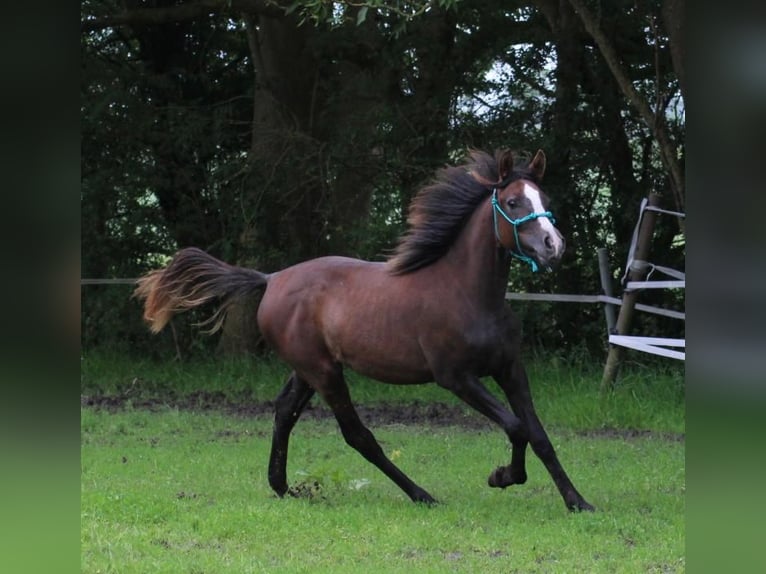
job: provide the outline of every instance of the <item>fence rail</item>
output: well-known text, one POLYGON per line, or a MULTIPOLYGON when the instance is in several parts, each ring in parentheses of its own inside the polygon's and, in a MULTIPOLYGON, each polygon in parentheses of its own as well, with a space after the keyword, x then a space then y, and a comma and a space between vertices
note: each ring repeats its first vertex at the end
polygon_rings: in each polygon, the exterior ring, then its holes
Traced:
MULTIPOLYGON (((619 306, 623 303, 620 298, 601 294, 595 295, 528 293, 516 293, 508 292, 505 296, 506 300, 520 300, 562 302, 587 303, 598 303, 611 304, 619 306)), ((641 311, 685 321, 685 312, 681 312, 669 309, 642 304, 636 304, 635 308, 641 311)))
POLYGON ((87 279, 83 278, 85 279, 81 279, 81 285, 96 285, 103 284, 107 285, 124 284, 132 284, 136 283, 137 279, 125 278, 101 279, 87 279))
MULTIPOLYGON (((506 292, 505 300, 539 301, 550 302, 564 302, 594 304, 599 303, 621 306, 622 302, 620 298, 600 294, 596 295, 541 293, 526 293, 506 292)), ((635 308, 641 311, 685 321, 685 313, 673 310, 636 303, 635 308)), ((138 280, 134 278, 113 278, 103 279, 83 278, 80 285, 118 285, 122 284, 129 285, 134 284, 138 280)))

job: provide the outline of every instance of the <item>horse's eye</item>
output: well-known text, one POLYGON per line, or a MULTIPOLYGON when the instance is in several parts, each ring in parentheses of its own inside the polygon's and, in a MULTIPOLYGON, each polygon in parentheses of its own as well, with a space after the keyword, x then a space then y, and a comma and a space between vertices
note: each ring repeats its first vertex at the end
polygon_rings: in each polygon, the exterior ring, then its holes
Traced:
POLYGON ((510 209, 513 209, 517 207, 517 201, 514 199, 512 198, 507 200, 507 204, 510 209))

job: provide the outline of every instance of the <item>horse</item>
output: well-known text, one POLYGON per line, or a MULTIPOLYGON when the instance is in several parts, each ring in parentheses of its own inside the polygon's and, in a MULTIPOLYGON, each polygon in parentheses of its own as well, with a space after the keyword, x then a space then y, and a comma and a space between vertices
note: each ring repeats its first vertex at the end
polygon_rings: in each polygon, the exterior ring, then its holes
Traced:
POLYGON ((266 343, 293 369, 276 400, 268 474, 269 485, 280 498, 289 492, 286 467, 290 433, 310 399, 318 393, 334 414, 345 442, 386 475, 414 502, 432 504, 437 501, 388 458, 354 407, 344 375, 344 367, 383 383, 409 385, 435 382, 499 426, 511 442, 511 461, 489 473, 488 486, 502 488, 527 482, 525 455, 528 444, 544 464, 570 511, 594 510, 570 481, 536 413, 520 352, 521 324, 504 303, 512 260, 551 271, 560 261, 566 244, 548 207, 549 200, 540 187, 547 162, 542 150, 518 160, 510 150, 497 150, 494 155, 474 149, 460 165, 444 166, 415 196, 408 209, 407 229, 384 261, 373 262, 338 256, 314 258, 269 274, 228 264, 195 247, 180 249, 167 266, 140 277, 134 294, 144 302, 144 318, 155 334, 177 313, 214 301, 219 305, 208 321, 213 332, 222 326, 227 308, 239 298, 262 292, 255 320, 266 343), (510 409, 485 388, 482 377, 492 377, 507 398, 510 409))

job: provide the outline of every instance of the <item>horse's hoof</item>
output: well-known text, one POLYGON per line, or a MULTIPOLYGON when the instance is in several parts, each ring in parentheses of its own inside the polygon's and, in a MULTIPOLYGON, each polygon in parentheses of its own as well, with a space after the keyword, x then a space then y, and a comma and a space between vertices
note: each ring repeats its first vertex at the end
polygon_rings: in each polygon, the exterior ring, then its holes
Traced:
POLYGON ((590 504, 583 499, 580 500, 568 505, 570 512, 583 512, 581 511, 593 512, 596 510, 595 507, 590 504))
POLYGON ((279 498, 283 498, 287 494, 289 489, 288 488, 286 484, 283 488, 276 488, 272 487, 272 489, 279 498))
POLYGON ((492 471, 488 478, 488 486, 495 488, 504 488, 505 486, 501 484, 502 482, 502 475, 505 467, 499 467, 492 471))
POLYGON ((524 484, 527 479, 526 471, 514 472, 510 466, 496 468, 490 475, 488 478, 488 486, 496 488, 505 488, 508 486, 515 484, 524 484))
POLYGON ((412 502, 419 503, 431 506, 438 504, 438 501, 431 496, 430 494, 423 490, 415 493, 411 496, 412 502))
POLYGON ((288 486, 286 478, 283 474, 276 472, 270 472, 268 479, 269 485, 279 498, 283 498, 288 491, 288 486))

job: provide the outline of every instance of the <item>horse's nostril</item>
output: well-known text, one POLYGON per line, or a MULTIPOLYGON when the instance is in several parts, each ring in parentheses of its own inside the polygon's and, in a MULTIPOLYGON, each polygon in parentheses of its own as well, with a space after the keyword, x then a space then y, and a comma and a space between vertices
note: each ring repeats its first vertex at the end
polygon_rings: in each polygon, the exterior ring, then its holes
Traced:
POLYGON ((550 250, 552 250, 554 245, 553 242, 552 238, 549 234, 545 236, 544 243, 546 247, 550 250))

